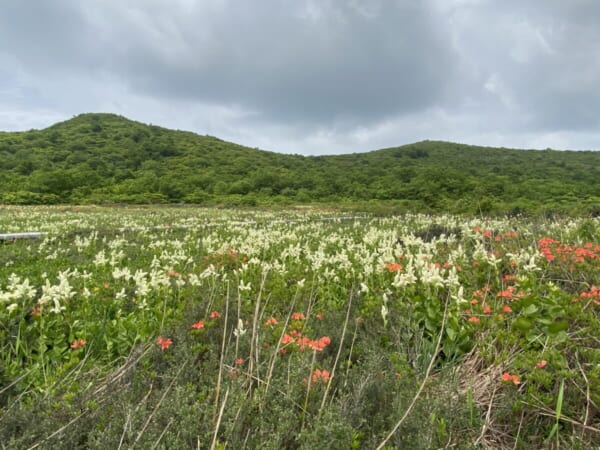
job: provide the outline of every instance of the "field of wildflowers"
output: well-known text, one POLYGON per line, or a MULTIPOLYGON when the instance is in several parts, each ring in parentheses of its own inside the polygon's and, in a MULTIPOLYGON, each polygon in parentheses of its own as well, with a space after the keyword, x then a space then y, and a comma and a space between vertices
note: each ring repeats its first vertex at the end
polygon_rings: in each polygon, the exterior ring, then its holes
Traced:
POLYGON ((380 217, 315 209, 263 211, 180 208, 4 207, 0 210, 0 232, 45 231, 45 238, 0 243, 0 444, 4 448, 401 448, 588 448, 600 445, 600 220, 585 218, 548 220, 415 215, 380 217))

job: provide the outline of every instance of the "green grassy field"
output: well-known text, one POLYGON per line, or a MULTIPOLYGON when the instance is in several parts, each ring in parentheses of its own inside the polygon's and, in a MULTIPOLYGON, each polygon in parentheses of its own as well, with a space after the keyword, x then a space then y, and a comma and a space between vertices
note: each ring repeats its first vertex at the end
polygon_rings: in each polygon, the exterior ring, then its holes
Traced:
POLYGON ((43 239, 0 242, 0 447, 5 448, 137 448, 141 449, 206 448, 340 449, 365 448, 592 448, 600 443, 600 219, 536 219, 411 215, 380 217, 307 208, 280 211, 185 208, 103 208, 91 207, 1 207, 0 233, 35 231, 47 233, 43 239))

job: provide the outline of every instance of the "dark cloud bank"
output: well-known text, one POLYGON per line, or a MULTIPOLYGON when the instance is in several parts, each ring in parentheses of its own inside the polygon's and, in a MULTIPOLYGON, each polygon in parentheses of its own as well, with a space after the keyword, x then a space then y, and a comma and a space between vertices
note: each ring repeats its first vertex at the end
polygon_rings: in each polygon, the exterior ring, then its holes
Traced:
POLYGON ((97 0, 82 2, 59 0, 41 2, 6 0, 0 18, 0 130, 39 128, 82 112, 114 112, 141 121, 213 135, 255 147, 298 153, 336 153, 368 150, 426 139, 437 139, 512 147, 600 149, 600 2, 583 0, 560 2, 459 0, 391 1, 264 0, 260 2, 135 0, 124 2, 97 0))

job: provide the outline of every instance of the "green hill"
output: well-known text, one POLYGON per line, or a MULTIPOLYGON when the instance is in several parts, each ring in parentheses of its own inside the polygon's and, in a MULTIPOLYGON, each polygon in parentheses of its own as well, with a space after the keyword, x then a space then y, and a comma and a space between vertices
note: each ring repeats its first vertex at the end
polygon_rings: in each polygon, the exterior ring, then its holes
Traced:
POLYGON ((553 210, 587 213, 600 213, 600 152, 540 151, 481 147, 434 141, 428 141, 365 153, 330 156, 287 155, 248 148, 211 137, 144 124, 111 114, 83 114, 45 129, 22 132, 0 132, 0 202, 7 204, 74 203, 189 203, 232 205, 251 205, 267 203, 328 203, 381 201, 405 210, 468 212, 509 212, 553 210))

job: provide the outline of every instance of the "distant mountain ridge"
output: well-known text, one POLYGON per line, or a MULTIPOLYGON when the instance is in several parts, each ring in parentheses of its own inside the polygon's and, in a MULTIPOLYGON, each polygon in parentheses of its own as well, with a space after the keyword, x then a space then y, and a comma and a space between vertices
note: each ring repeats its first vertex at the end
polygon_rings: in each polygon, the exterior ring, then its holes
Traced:
POLYGON ((321 203, 388 204, 403 210, 494 213, 550 210, 595 214, 600 212, 600 152, 582 151, 520 150, 474 146, 438 141, 427 141, 363 153, 328 156, 308 156, 281 154, 246 147, 211 137, 144 124, 114 114, 91 113, 80 115, 42 130, 19 132, 0 132, 0 204, 77 203, 184 203, 231 205, 251 205, 277 203, 321 203))

